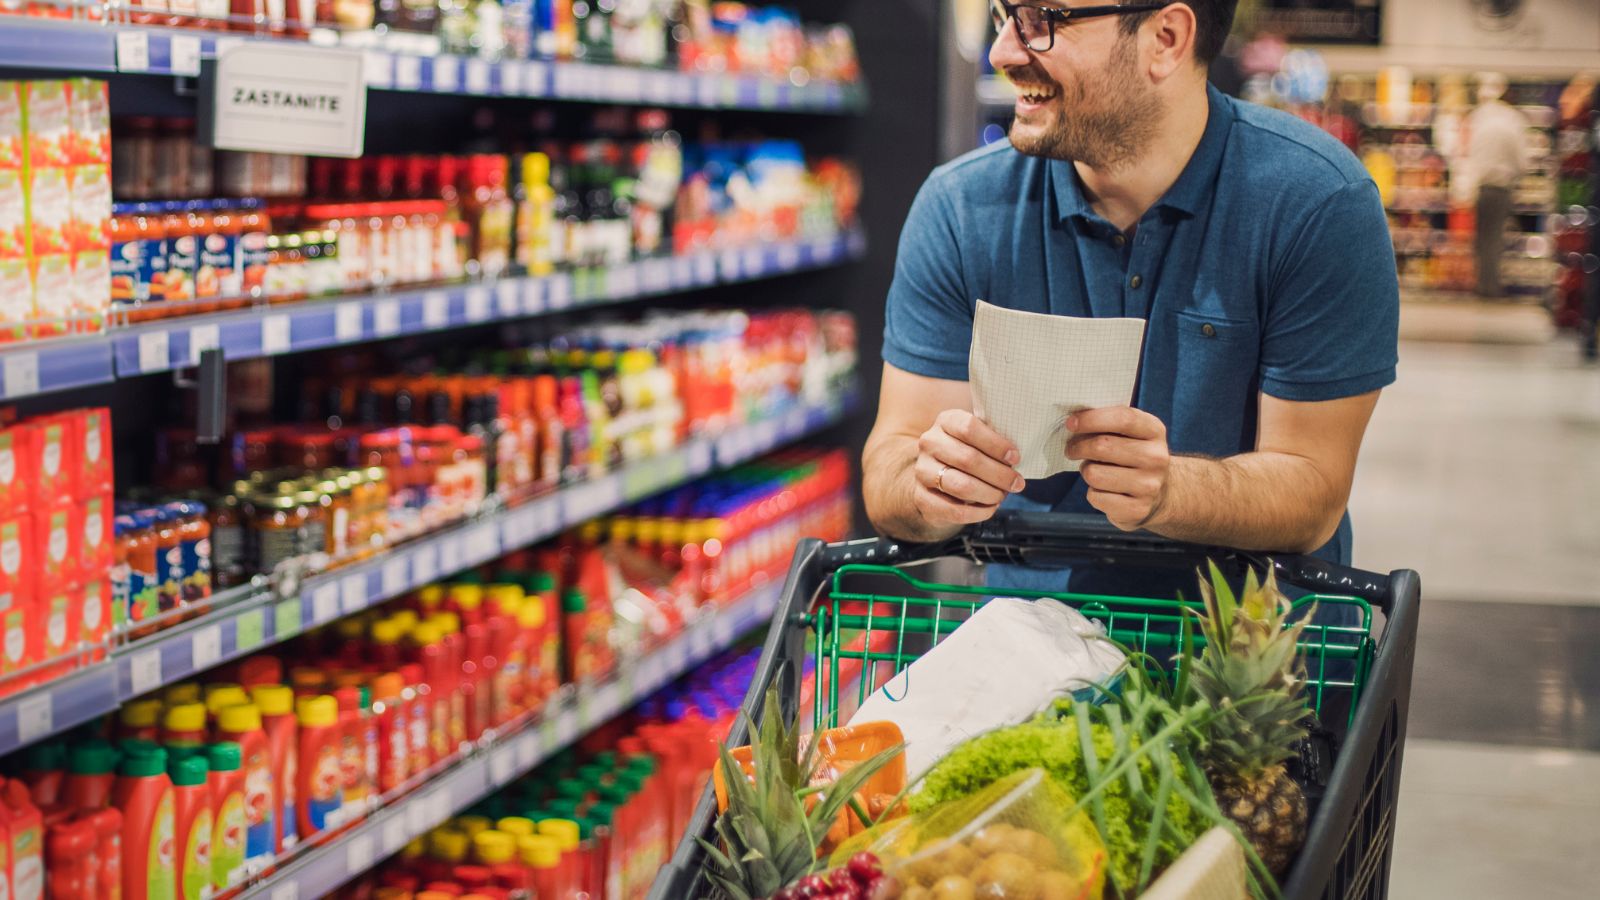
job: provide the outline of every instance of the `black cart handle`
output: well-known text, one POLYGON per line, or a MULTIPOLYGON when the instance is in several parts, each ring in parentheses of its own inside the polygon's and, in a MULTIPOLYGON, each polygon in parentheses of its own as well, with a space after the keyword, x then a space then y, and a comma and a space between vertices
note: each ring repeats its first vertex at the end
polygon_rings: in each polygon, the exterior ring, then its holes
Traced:
POLYGON ((985 522, 971 526, 947 542, 916 544, 884 539, 871 539, 830 545, 823 549, 823 565, 830 571, 849 563, 899 563, 942 556, 963 556, 982 563, 1044 564, 1091 560, 1104 563, 1182 565, 1196 564, 1205 559, 1232 560, 1262 571, 1270 565, 1280 582, 1315 592, 1359 597, 1387 611, 1392 603, 1389 577, 1305 555, 1248 551, 1176 541, 1147 532, 1124 532, 1097 515, 1044 512, 1004 512, 985 522))

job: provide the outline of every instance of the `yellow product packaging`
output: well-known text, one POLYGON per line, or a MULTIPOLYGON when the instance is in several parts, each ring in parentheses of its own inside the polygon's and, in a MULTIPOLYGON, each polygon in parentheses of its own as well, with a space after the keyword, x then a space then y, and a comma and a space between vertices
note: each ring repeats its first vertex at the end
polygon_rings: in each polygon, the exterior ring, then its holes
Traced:
POLYGON ((867 850, 877 856, 901 898, 943 897, 1026 898, 1030 900, 1102 900, 1109 856, 1090 818, 1081 811, 1069 816, 1076 803, 1040 768, 1017 772, 970 796, 944 803, 918 814, 889 820, 841 845, 830 857, 830 868, 843 867, 854 854, 867 850))

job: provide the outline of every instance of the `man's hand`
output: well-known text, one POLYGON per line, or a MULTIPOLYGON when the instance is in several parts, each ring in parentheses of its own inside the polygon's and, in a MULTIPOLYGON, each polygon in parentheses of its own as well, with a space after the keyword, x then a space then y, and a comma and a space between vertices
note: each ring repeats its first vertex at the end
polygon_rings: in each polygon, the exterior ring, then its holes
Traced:
POLYGON ((1066 451, 1068 458, 1081 461, 1081 477, 1088 487, 1087 500, 1117 527, 1131 532, 1149 524, 1161 510, 1167 494, 1172 464, 1164 422, 1149 413, 1128 407, 1106 407, 1082 411, 1069 416, 1066 423, 1073 436, 1068 440, 1066 451))
POLYGON ((913 472, 917 486, 912 498, 917 510, 928 524, 936 527, 965 525, 987 520, 995 514, 1001 501, 1009 494, 1021 491, 1026 483, 1013 467, 1020 461, 1020 453, 1014 445, 971 412, 963 409, 947 409, 937 415, 933 425, 919 436, 913 472))

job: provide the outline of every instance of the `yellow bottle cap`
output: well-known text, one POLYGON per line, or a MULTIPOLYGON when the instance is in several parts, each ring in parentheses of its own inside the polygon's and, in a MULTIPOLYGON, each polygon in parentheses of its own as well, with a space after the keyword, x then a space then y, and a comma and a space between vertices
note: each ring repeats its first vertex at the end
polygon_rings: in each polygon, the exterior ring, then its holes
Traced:
POLYGON ((207 709, 202 703, 186 703, 167 708, 163 723, 164 728, 170 732, 185 732, 204 731, 206 725, 207 709))
POLYGON ((551 869, 559 866, 562 851, 560 843, 554 838, 544 835, 531 835, 518 838, 518 854, 521 861, 527 866, 538 869, 551 869))
POLYGON ((425 838, 419 836, 408 842, 402 849, 400 855, 402 859, 413 860, 422 857, 427 851, 427 842, 425 838))
POLYGON ((450 587, 450 599, 463 609, 471 610, 479 608, 482 604, 484 593, 481 586, 474 584, 457 584, 450 587))
POLYGON ((637 530, 637 522, 629 518, 617 518, 612 520, 610 530, 611 541, 625 543, 632 540, 637 530))
POLYGON ((206 686, 205 693, 205 705, 209 714, 214 717, 218 715, 222 709, 250 702, 248 694, 238 684, 215 684, 206 686))
POLYGON ((252 701, 262 715, 275 716, 287 715, 293 713, 294 696, 292 688, 284 685, 260 685, 252 688, 250 692, 252 701))
POLYGON ((201 702, 202 696, 200 685, 192 682, 186 682, 169 686, 162 695, 167 706, 175 706, 201 702))
POLYGON ((497 584, 491 586, 488 591, 489 598, 507 612, 520 605, 525 598, 525 594, 520 586, 512 584, 497 584))
POLYGON ((335 631, 342 640, 359 640, 365 632, 365 625, 359 617, 351 617, 337 620, 334 625, 335 631))
POLYGON ((400 634, 404 635, 409 633, 420 621, 416 611, 404 609, 394 613, 389 620, 395 624, 400 634))
POLYGON ((429 834, 429 849, 432 856, 443 861, 457 863, 464 861, 468 852, 469 839, 465 832, 452 828, 438 828, 429 834))
POLYGON ((129 728, 144 728, 155 727, 160 720, 164 705, 160 699, 149 698, 130 702, 121 709, 119 719, 122 725, 129 728))
POLYGON ((538 823, 539 834, 553 839, 557 844, 559 850, 564 853, 574 850, 578 847, 580 840, 580 831, 577 822, 567 819, 545 819, 538 823))
POLYGON ((223 708, 217 715, 218 726, 222 731, 230 733, 242 733, 261 730, 261 710, 251 702, 223 708))
POLYGON ((518 612, 518 625, 523 629, 528 630, 542 628, 545 622, 544 602, 531 600, 524 603, 518 612))
POLYGON ((438 643, 441 639, 442 633, 436 624, 424 621, 411 630, 410 636, 413 643, 420 646, 426 646, 438 643))
POLYGON ((417 592, 418 602, 424 611, 431 611, 438 608, 442 603, 445 597, 445 592, 443 587, 439 585, 427 585, 417 592))
POLYGON ((536 825, 533 820, 522 817, 503 817, 496 821, 495 826, 496 830, 511 835, 516 838, 536 835, 536 825))
POLYGON ((511 862, 516 854, 516 842, 514 836, 490 828, 475 834, 472 839, 475 854, 480 862, 487 865, 496 865, 511 862))
POLYGON ((301 727, 325 727, 335 725, 338 719, 338 703, 334 697, 327 695, 300 697, 296 705, 297 718, 301 727))
POLYGON ((461 629, 461 621, 459 616, 453 612, 446 611, 438 613, 430 617, 430 621, 438 627, 443 635, 457 634, 461 629))
POLYGON ((602 533, 602 522, 595 520, 591 520, 582 524, 579 529, 580 537, 586 542, 593 543, 598 541, 602 533))
POLYGON ((551 166, 549 157, 544 153, 532 152, 523 155, 521 162, 522 183, 529 185, 546 184, 549 179, 551 166))
POLYGON ((492 828, 492 821, 487 817, 475 815, 463 815, 455 818, 453 823, 456 828, 464 832, 470 837, 475 837, 476 835, 492 828))
POLYGON ((371 628, 371 639, 376 643, 386 645, 398 644, 401 637, 401 630, 395 621, 386 619, 375 622, 371 628))

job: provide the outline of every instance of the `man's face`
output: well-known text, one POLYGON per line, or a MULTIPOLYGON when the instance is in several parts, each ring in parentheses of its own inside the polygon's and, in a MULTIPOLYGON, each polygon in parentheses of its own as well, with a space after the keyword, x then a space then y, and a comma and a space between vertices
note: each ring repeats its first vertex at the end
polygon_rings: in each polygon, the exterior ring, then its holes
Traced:
MULTIPOLYGON (((990 63, 1012 81, 1018 93, 1010 141, 1023 154, 1078 161, 1096 168, 1114 168, 1137 157, 1157 129, 1161 108, 1153 86, 1141 70, 1137 35, 1123 34, 1116 15, 1081 20, 1068 24, 1054 23, 1054 47, 1041 53, 1029 50, 1014 23, 1006 22, 990 51, 990 63)), ((1107 0, 1028 0, 1034 4, 1065 9, 1075 5, 1103 4, 1107 0)), ((998 2, 990 7, 995 16, 1005 16, 998 2)))

